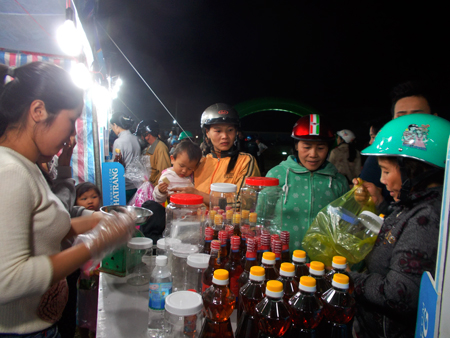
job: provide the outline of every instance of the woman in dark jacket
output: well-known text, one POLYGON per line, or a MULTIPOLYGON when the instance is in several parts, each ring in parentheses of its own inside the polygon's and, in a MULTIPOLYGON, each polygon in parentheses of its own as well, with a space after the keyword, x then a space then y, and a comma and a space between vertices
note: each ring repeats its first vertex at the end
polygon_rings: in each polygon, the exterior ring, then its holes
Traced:
MULTIPOLYGON (((361 273, 351 272, 355 285, 354 295, 357 301, 358 309, 354 325, 354 332, 357 337, 413 337, 415 332, 419 291, 422 274, 427 270, 434 276, 439 238, 439 229, 443 181, 448 139, 450 132, 450 122, 436 116, 421 114, 412 114, 391 121, 382 128, 372 145, 365 149, 361 154, 378 156, 378 162, 382 172, 380 181, 384 184, 396 202, 391 207, 391 213, 386 217, 373 249, 365 261, 368 270, 361 273)), ((364 183, 381 212, 386 211, 386 206, 380 191, 371 183, 364 183)))

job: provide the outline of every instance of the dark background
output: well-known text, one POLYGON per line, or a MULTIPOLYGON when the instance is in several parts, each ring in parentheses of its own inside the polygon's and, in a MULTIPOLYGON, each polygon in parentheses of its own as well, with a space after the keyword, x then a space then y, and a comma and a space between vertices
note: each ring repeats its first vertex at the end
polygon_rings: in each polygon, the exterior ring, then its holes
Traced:
MULTIPOLYGON (((394 85, 407 80, 423 80, 433 88, 434 98, 432 109, 443 117, 448 117, 449 77, 450 73, 448 40, 449 26, 446 8, 420 1, 420 6, 414 6, 412 2, 385 3, 378 1, 223 1, 138 1, 100 0, 97 20, 111 36, 166 106, 185 129, 198 133, 201 113, 208 106, 219 101, 234 105, 256 98, 274 97, 295 100, 316 110, 338 130, 347 128, 355 131, 361 146, 367 141, 370 124, 380 118, 390 118, 390 91, 394 85)), ((170 130, 172 119, 107 37, 101 40, 107 63, 113 75, 121 75, 124 84, 114 105, 115 110, 129 111, 123 104, 127 105, 137 118, 153 118, 159 121, 165 130, 170 130)), ((289 134, 298 116, 282 112, 263 112, 244 117, 242 124, 247 134, 264 136, 268 144, 289 134)))

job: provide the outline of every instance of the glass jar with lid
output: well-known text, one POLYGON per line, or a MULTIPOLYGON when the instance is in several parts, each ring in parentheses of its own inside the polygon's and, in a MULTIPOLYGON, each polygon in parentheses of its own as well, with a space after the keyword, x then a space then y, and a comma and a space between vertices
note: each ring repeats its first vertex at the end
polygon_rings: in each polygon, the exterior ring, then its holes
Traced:
POLYGON ((187 261, 189 255, 194 254, 199 252, 198 246, 184 243, 172 245, 170 250, 172 251, 171 258, 171 269, 173 281, 173 285, 172 290, 174 291, 187 290, 187 270, 188 266, 187 261))
POLYGON ((210 187, 210 201, 209 210, 220 210, 223 212, 228 209, 232 209, 236 212, 237 192, 237 187, 235 184, 225 183, 213 183, 210 187))
POLYGON ((203 197, 198 195, 190 194, 175 194, 170 197, 170 203, 166 208, 166 228, 164 232, 164 237, 179 239, 183 243, 195 245, 201 250, 203 249, 204 241, 204 229, 206 208, 203 202, 203 197))
POLYGON ((198 337, 201 329, 203 317, 202 313, 203 305, 202 297, 197 293, 190 291, 177 291, 179 292, 174 292, 167 296, 165 300, 165 337, 169 338, 192 337, 190 338, 198 337))
POLYGON ((279 185, 279 181, 277 178, 261 177, 251 177, 246 178, 245 183, 240 192, 241 206, 241 213, 256 213, 257 221, 256 219, 257 226, 262 227, 268 230, 273 234, 280 234, 282 223, 282 214, 283 190, 279 185))

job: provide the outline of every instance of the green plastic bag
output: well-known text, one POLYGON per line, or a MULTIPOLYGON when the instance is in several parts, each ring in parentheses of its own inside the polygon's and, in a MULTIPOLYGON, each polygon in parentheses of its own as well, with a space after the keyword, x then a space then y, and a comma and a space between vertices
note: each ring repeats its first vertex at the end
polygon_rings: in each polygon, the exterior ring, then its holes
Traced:
POLYGON ((342 256, 346 258, 348 263, 353 264, 360 262, 369 253, 373 246, 377 236, 372 237, 362 240, 349 232, 358 222, 358 215, 363 211, 370 211, 375 213, 375 205, 366 189, 362 187, 363 180, 359 180, 359 184, 354 186, 349 192, 332 202, 320 211, 312 223, 303 240, 302 244, 308 255, 311 260, 323 262, 327 266, 331 266, 333 256, 342 256))

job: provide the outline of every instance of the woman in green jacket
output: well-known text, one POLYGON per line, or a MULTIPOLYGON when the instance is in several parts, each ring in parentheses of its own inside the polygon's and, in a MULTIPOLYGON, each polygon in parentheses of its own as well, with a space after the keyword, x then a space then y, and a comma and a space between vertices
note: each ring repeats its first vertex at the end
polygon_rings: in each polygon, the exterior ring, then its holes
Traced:
POLYGON ((295 139, 295 148, 297 152, 297 156, 292 155, 269 171, 266 176, 278 178, 280 187, 284 189, 284 197, 282 211, 282 230, 290 230, 290 251, 302 248, 301 243, 306 232, 319 211, 331 202, 344 194, 350 189, 346 177, 339 173, 334 165, 326 160, 334 138, 334 132, 322 122, 318 114, 312 114, 300 118, 294 126, 291 137, 295 139))

